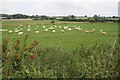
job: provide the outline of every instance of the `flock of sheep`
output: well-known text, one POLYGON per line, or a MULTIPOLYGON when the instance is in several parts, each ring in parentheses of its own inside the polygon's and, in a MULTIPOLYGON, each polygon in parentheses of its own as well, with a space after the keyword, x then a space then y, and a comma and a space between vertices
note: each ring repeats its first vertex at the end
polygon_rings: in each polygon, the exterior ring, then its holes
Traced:
MULTIPOLYGON (((59 28, 60 30, 60 32, 64 33, 65 31, 69 31, 76 30, 83 31, 87 33, 93 33, 97 30, 95 29, 88 30, 84 30, 79 26, 75 26, 77 25, 73 26, 69 25, 71 26, 58 26, 54 25, 50 27, 42 26, 38 26, 37 24, 34 28, 35 32, 33 33, 37 34, 40 33, 40 30, 38 30, 38 27, 42 27, 44 29, 44 33, 45 32, 51 31, 52 33, 56 33, 56 28, 59 28)), ((33 28, 32 29, 30 25, 26 26, 21 25, 19 26, 13 30, 4 29, 0 29, 1 32, 7 31, 9 33, 18 33, 16 34, 21 35, 25 32, 22 30, 26 30, 27 32, 31 32, 31 31, 33 28)), ((107 33, 102 30, 100 30, 101 34, 106 35, 106 34, 107 33)))

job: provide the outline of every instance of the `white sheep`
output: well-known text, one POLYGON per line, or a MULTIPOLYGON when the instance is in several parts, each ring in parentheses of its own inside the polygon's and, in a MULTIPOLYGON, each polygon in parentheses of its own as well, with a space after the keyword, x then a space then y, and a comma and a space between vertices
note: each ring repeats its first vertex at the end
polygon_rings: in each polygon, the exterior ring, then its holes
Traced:
POLYGON ((30 25, 27 26, 30 28, 30 25))
POLYGON ((46 28, 44 25, 43 28, 46 28))
POLYGON ((54 33, 57 31, 53 30, 51 31, 54 33))
POLYGON ((24 33, 22 32, 17 33, 20 35, 21 35, 24 33))
POLYGON ((80 28, 79 31, 82 31, 82 28, 80 28))
POLYGON ((68 31, 71 31, 73 29, 69 28, 68 27, 68 31))
POLYGON ((9 33, 12 33, 14 31, 9 31, 9 33))
POLYGON ((39 27, 38 24, 37 27, 39 27))
POLYGON ((64 33, 64 30, 60 30, 60 31, 64 33))
POLYGON ((20 31, 21 30, 15 30, 16 33, 20 31))
POLYGON ((49 30, 55 30, 55 28, 51 27, 50 26, 49 30))
POLYGON ((61 26, 58 27, 61 28, 61 26))
POLYGON ((19 25, 22 26, 24 25, 19 25))
POLYGON ((46 32, 49 30, 47 29, 43 30, 46 32))
POLYGON ((96 29, 92 29, 92 31, 96 31, 96 29))
POLYGON ((36 34, 40 33, 38 32, 40 31, 35 31, 36 34))
POLYGON ((27 32, 30 32, 30 28, 29 29, 28 27, 27 32))

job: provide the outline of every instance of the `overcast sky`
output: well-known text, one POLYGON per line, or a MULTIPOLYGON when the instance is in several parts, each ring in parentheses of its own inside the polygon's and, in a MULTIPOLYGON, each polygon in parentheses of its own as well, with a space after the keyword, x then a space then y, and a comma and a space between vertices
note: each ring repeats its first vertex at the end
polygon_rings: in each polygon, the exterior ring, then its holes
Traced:
POLYGON ((117 16, 118 14, 118 4, 119 0, 1 0, 0 6, 1 8, 0 13, 14 14, 19 13, 30 15, 39 15, 56 16, 66 16, 70 15, 81 16, 87 15, 89 16, 93 16, 95 14, 103 16, 117 16))

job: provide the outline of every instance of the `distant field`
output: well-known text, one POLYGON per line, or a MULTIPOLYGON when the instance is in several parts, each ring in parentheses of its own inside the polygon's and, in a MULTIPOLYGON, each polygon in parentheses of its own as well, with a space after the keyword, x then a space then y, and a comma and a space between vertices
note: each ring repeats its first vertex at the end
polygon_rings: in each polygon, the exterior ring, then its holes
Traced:
POLYGON ((74 49, 76 47, 80 46, 81 44, 85 44, 86 46, 90 46, 96 43, 100 44, 105 43, 115 44, 113 43, 116 41, 118 32, 118 24, 116 23, 76 23, 60 21, 56 21, 56 22, 55 26, 49 22, 52 22, 49 20, 38 20, 32 21, 34 20, 31 20, 27 21, 2 21, 2 29, 6 29, 8 30, 2 33, 2 37, 7 37, 11 43, 9 45, 13 44, 13 43, 16 39, 20 39, 22 43, 25 35, 29 35, 29 41, 27 42, 29 46, 34 40, 36 40, 40 42, 39 46, 45 47, 50 46, 59 46, 68 51, 70 51, 74 49), (12 33, 7 32, 9 31, 15 31, 15 28, 17 28, 21 25, 24 25, 19 28, 23 29, 23 34, 21 35, 17 35, 19 34, 14 32, 12 33), (53 32, 49 30, 48 32, 44 32, 44 30, 43 26, 45 26, 47 28, 51 27, 51 26, 55 28, 56 32, 54 34, 53 32), (65 30, 65 32, 63 33, 59 31, 63 29, 61 28, 59 28, 60 25, 62 27, 67 26, 72 29, 71 31, 65 30), (95 29, 97 30, 93 33, 86 33, 85 30, 93 30, 91 29, 95 29), (107 33, 106 35, 102 35, 100 31, 101 29, 107 33), (79 27, 79 25, 81 29, 82 27, 82 31, 76 30, 75 31, 75 27, 79 27), (27 32, 28 26, 29 25, 30 25, 31 31, 29 32, 27 32), (37 34, 35 34, 35 30, 39 31, 39 33, 37 34), (37 26, 38 24, 38 28, 37 26), (56 25, 57 27, 55 27, 56 25))

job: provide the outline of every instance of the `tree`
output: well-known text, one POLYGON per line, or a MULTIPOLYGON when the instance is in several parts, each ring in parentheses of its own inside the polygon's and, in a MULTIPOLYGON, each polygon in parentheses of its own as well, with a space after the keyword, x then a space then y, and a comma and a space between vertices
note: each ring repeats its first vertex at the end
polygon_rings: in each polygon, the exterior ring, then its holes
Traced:
POLYGON ((70 19, 74 19, 76 17, 74 15, 70 15, 68 16, 70 19))
POLYGON ((87 15, 84 16, 87 17, 87 15))
POLYGON ((54 22, 56 21, 51 21, 52 24, 56 23, 54 22))
POLYGON ((97 23, 99 19, 99 17, 97 15, 94 15, 93 18, 94 18, 97 23))

